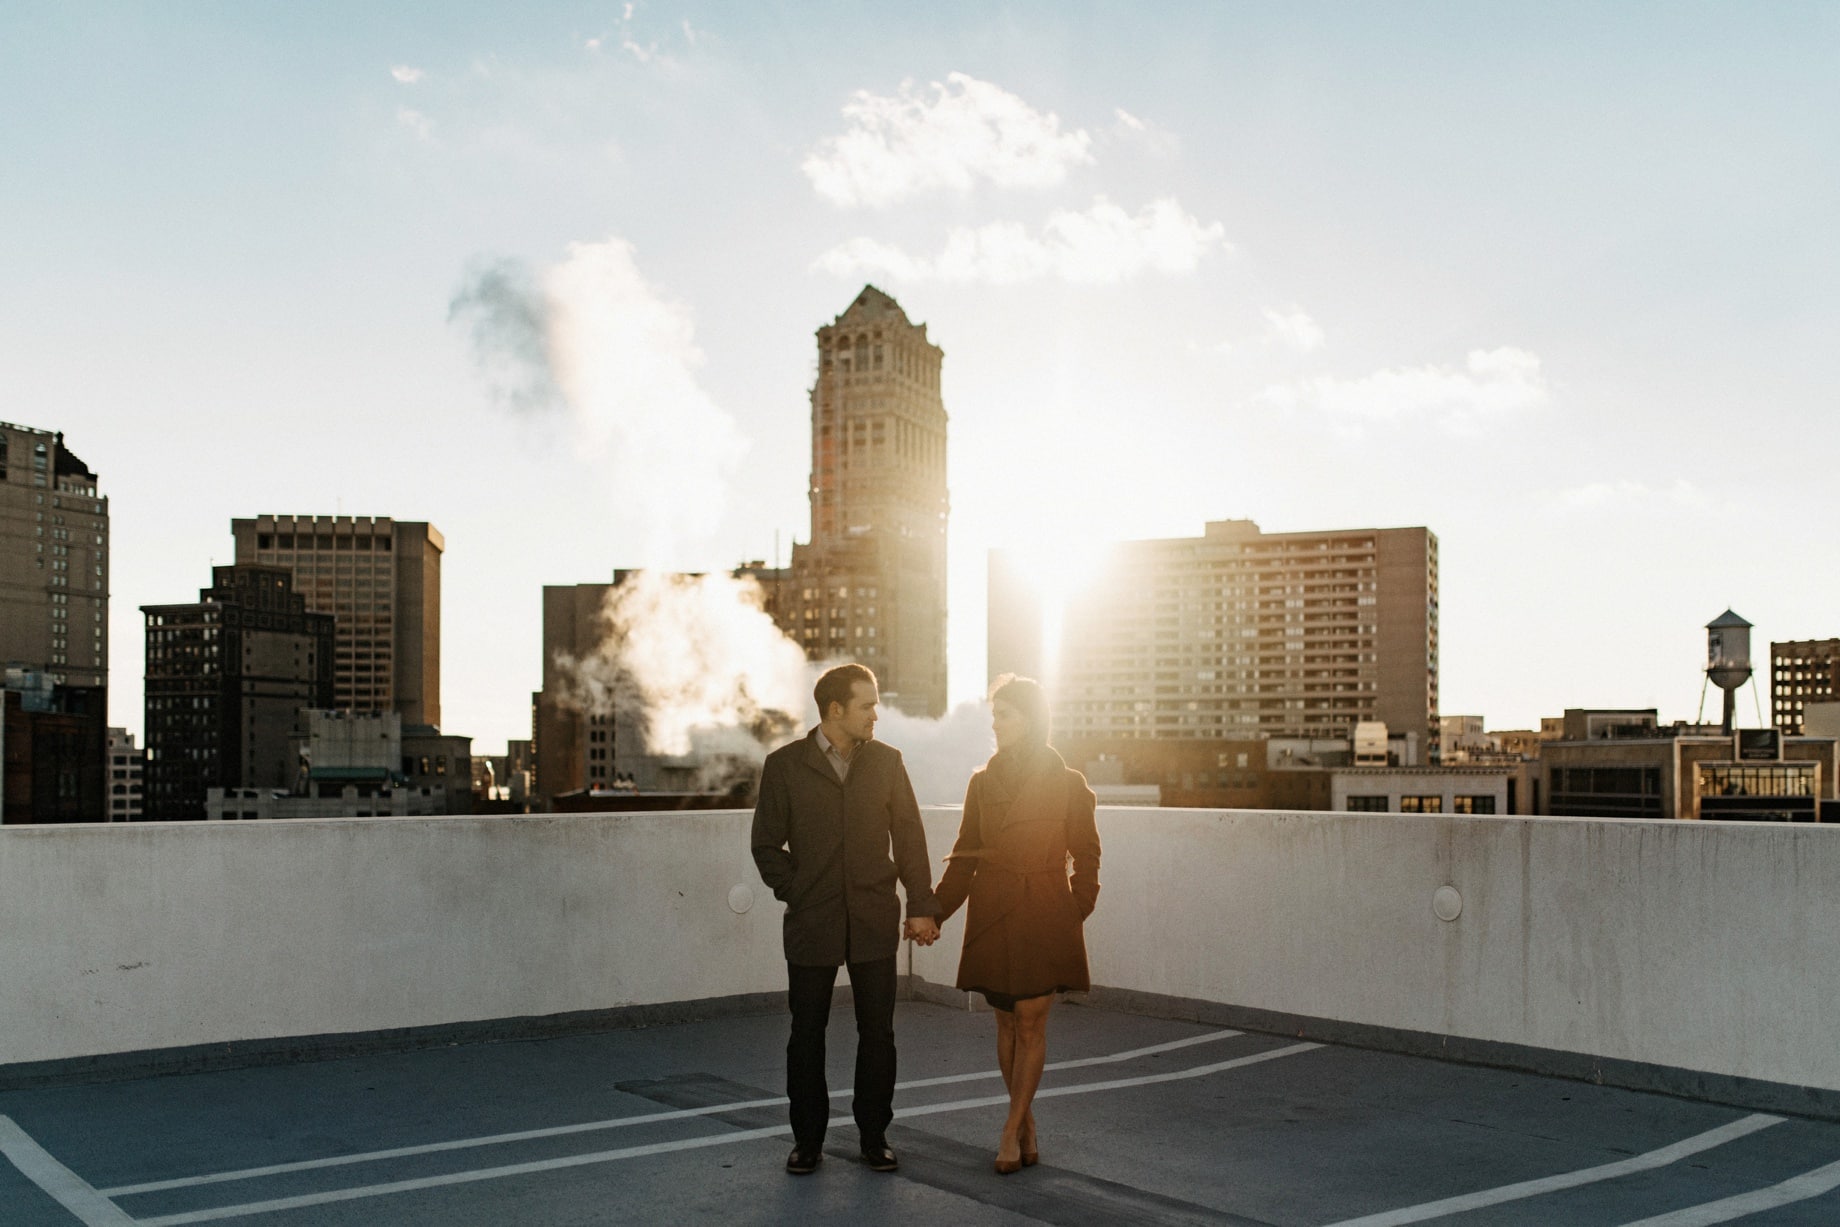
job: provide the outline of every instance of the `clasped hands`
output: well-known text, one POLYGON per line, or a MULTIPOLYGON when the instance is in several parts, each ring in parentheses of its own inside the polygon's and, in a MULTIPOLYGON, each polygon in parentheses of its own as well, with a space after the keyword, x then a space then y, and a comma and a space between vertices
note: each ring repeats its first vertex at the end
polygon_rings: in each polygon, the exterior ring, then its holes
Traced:
POLYGON ((904 936, 922 946, 930 946, 938 939, 940 931, 936 920, 932 917, 914 917, 906 920, 904 926, 904 936))

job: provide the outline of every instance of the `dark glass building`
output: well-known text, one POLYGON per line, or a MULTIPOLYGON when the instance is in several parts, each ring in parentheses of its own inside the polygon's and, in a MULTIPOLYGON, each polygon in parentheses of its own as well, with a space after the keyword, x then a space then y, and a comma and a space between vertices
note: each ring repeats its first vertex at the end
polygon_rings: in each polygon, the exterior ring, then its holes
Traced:
POLYGON ((202 819, 208 788, 290 788, 297 769, 290 740, 298 709, 332 707, 334 691, 334 618, 329 614, 308 612, 304 596, 294 591, 290 570, 281 566, 238 565, 214 567, 212 584, 196 603, 146 606, 145 724, 147 755, 143 817, 153 821, 202 819))

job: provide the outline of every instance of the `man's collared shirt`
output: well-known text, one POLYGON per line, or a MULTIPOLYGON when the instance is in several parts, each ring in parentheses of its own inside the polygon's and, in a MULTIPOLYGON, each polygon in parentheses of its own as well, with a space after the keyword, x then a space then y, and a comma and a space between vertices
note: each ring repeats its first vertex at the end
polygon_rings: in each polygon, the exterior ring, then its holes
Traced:
POLYGON ((847 780, 850 765, 849 760, 842 755, 820 728, 817 732, 817 737, 827 759, 835 771, 840 781, 847 780))

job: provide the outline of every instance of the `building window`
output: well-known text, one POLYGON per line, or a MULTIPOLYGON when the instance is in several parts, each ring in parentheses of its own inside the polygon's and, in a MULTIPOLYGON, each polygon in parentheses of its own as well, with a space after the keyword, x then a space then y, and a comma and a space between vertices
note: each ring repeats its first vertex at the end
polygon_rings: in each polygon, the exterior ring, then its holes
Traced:
POLYGON ((1453 812, 1459 814, 1471 814, 1492 815, 1496 813, 1496 798, 1492 795, 1458 795, 1453 798, 1453 812))
POLYGON ((1400 800, 1400 813, 1441 813, 1443 809, 1443 797, 1436 795, 1402 796, 1400 800))
POLYGON ((1351 812, 1388 812, 1388 797, 1384 795, 1349 795, 1346 799, 1346 811, 1351 812))

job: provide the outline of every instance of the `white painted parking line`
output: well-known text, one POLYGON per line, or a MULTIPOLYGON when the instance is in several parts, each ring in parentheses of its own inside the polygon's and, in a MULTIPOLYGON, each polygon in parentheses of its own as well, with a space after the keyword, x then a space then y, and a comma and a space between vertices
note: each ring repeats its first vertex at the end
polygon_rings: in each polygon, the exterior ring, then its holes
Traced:
POLYGON ((1620 1161, 1342 1221, 1327 1227, 1394 1227, 1604 1181, 1663 1166, 1778 1124, 1783 1118, 1765 1114, 1753 1114, 1687 1139, 1620 1161))
MULTIPOLYGON (((272 1165, 114 1187, 100 1191, 108 1198, 349 1165, 666 1122, 748 1109, 787 1105, 787 1098, 780 1096, 608 1119, 272 1165)), ((1242 1035, 1240 1031, 1222 1030, 1116 1053, 1051 1063, 1044 1068, 1048 1072, 1127 1061, 1242 1035)), ((1000 1078, 1000 1071, 990 1070, 900 1082, 896 1090, 901 1090, 1000 1078)), ((833 1092, 831 1098, 848 1097, 853 1090, 846 1088, 833 1092)))
POLYGON ((107 1198, 44 1150, 10 1118, 0 1114, 0 1149, 19 1171, 88 1227, 131 1227, 136 1222, 107 1198))
MULTIPOLYGON (((1116 1063, 1183 1049, 1201 1044, 1239 1036, 1244 1033, 1236 1030, 1221 1030, 1140 1048, 1105 1055, 1047 1063, 1044 1067, 1044 1072, 1088 1067, 1116 1063)), ((1000 1076, 1000 1071, 980 1071, 975 1073, 943 1076, 900 1082, 896 1089, 918 1088, 987 1079, 1000 1076)), ((838 1092, 831 1097, 852 1093, 848 1090, 838 1092)))
MULTIPOLYGON (((790 1125, 767 1127, 618 1149, 329 1191, 133 1220, 142 1227, 169 1227, 461 1184, 789 1135, 790 1125)), ((1039 1090, 1037 1098, 1077 1095, 1190 1079, 1321 1048, 1321 1044, 1303 1043, 1208 1065, 1138 1077, 1039 1090)), ((1005 1094, 897 1109, 896 1119, 974 1108, 1006 1106, 1009 1098, 1005 1094)), ((848 1117, 836 1117, 829 1124, 847 1127, 853 1123, 848 1117)))
POLYGON ((1770 1209, 1813 1198, 1840 1187, 1840 1161, 1765 1188, 1626 1224, 1625 1227, 1709 1227, 1770 1209))

